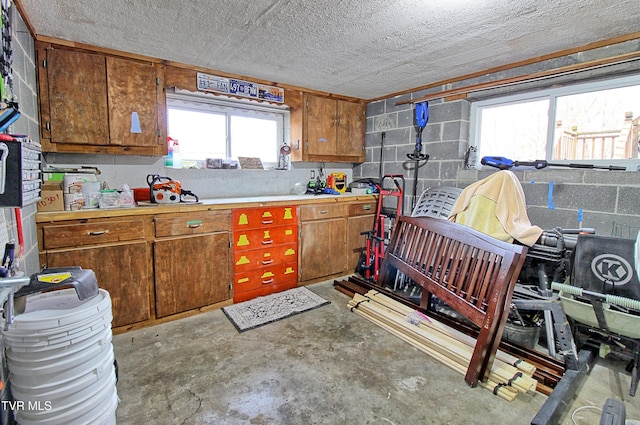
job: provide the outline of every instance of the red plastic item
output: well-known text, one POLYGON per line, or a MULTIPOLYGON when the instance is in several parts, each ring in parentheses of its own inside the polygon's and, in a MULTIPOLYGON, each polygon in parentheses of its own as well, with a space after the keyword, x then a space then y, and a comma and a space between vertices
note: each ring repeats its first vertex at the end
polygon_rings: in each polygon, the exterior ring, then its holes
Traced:
POLYGON ((132 188, 132 190, 134 194, 134 200, 137 201, 149 202, 150 200, 150 189, 151 188, 148 187, 144 188, 132 188))

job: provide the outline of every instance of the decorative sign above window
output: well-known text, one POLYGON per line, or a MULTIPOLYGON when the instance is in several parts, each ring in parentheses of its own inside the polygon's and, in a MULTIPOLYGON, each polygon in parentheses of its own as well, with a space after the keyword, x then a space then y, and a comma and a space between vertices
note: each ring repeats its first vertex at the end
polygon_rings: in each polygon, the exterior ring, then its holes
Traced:
POLYGON ((198 90, 203 91, 227 94, 237 96, 279 103, 284 103, 284 89, 277 87, 241 80, 212 75, 201 73, 197 73, 197 86, 198 90))

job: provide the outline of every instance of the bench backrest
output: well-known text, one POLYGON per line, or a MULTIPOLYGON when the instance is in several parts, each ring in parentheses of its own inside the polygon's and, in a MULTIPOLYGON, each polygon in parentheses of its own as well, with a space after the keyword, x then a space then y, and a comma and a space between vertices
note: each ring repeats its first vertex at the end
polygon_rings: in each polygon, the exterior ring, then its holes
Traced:
POLYGON ((487 377, 503 332, 516 282, 526 256, 527 247, 500 241, 466 226, 444 220, 426 217, 402 217, 396 222, 380 273, 379 283, 393 282, 399 270, 422 288, 421 308, 427 310, 430 294, 434 295, 480 328, 480 332, 465 380, 473 386, 487 377))

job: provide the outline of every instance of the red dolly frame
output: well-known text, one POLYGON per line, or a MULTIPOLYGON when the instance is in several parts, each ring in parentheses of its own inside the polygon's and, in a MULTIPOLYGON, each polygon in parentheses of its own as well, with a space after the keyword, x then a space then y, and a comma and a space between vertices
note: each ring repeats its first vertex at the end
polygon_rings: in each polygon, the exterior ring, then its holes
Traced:
POLYGON ((382 177, 380 183, 375 183, 379 194, 377 205, 376 214, 372 231, 361 233, 367 236, 366 244, 365 261, 363 266, 365 279, 372 281, 377 281, 381 263, 385 254, 385 249, 391 234, 396 216, 403 215, 404 179, 403 175, 390 174, 382 177), (384 201, 387 196, 397 197, 397 208, 395 213, 384 211, 384 201), (385 180, 391 181, 395 187, 391 188, 385 188, 385 180), (389 220, 389 226, 385 232, 386 221, 389 220))

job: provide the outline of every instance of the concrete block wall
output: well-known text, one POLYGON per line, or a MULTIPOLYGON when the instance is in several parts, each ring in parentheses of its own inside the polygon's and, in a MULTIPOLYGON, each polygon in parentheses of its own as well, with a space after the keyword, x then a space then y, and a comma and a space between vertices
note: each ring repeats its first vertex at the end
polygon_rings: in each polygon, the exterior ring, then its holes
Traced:
MULTIPOLYGON (((527 205, 528 216, 531 222, 547 230, 557 227, 572 229, 580 227, 595 229, 597 235, 608 236, 615 236, 635 239, 640 227, 640 172, 566 169, 514 171, 522 185, 527 205), (581 209, 582 222, 579 215, 581 209)), ((458 174, 458 187, 464 187, 471 183, 487 177, 496 171, 490 170, 461 170, 458 174)))
MULTIPOLYGON (((634 238, 640 228, 640 172, 630 171, 620 172, 563 168, 548 168, 541 170, 515 171, 523 187, 531 222, 547 230, 555 227, 572 228, 579 227, 578 212, 582 210, 582 226, 594 228, 599 235, 613 235, 634 238), (548 188, 553 181, 553 190, 550 197, 548 188)), ((374 101, 367 105, 366 162, 354 167, 354 179, 379 177, 382 133, 385 133, 383 156, 383 174, 403 174, 406 180, 405 213, 411 213, 415 162, 408 159, 406 155, 414 150, 416 139, 412 104, 396 105, 399 101, 419 99, 428 93, 534 72, 574 63, 640 50, 640 42, 636 40, 591 51, 586 54, 577 54, 505 71, 443 86, 374 101)), ((430 155, 429 161, 419 168, 416 191, 418 196, 427 188, 441 186, 465 187, 498 171, 490 168, 480 170, 464 168, 464 158, 470 142, 470 111, 472 102, 490 96, 510 94, 520 90, 538 88, 545 84, 564 84, 620 74, 640 73, 640 60, 598 70, 592 70, 561 77, 552 81, 529 83, 522 87, 517 86, 470 94, 467 99, 445 102, 441 99, 429 101, 429 119, 422 136, 423 152, 430 155)))
MULTIPOLYGON (((10 93, 18 103, 21 115, 18 120, 13 123, 9 130, 14 134, 28 134, 32 140, 39 142, 38 110, 36 88, 34 41, 16 8, 11 7, 13 61, 12 65, 13 87, 10 93)), ((24 255, 20 264, 20 270, 26 275, 30 275, 40 270, 35 219, 37 204, 32 204, 20 209, 21 213, 24 238, 24 255)), ((17 234, 14 208, 2 208, 9 238, 17 241, 17 234)))
MULTIPOLYGON (((413 190, 416 174, 416 162, 406 156, 415 151, 417 141, 413 105, 409 104, 397 106, 397 102, 421 97, 425 93, 417 92, 411 94, 372 102, 367 105, 366 150, 366 163, 354 166, 354 178, 379 177, 382 167, 382 174, 403 174, 405 178, 405 206, 411 207, 413 190), (384 144, 381 134, 385 133, 384 144), (381 149, 383 150, 381 167, 381 149)), ((444 185, 457 187, 457 174, 467 149, 469 138, 470 103, 464 100, 449 102, 438 100, 429 102, 429 118, 422 134, 422 153, 430 155, 428 161, 420 161, 417 170, 417 180, 416 193, 418 197, 423 190, 431 187, 444 185)))

